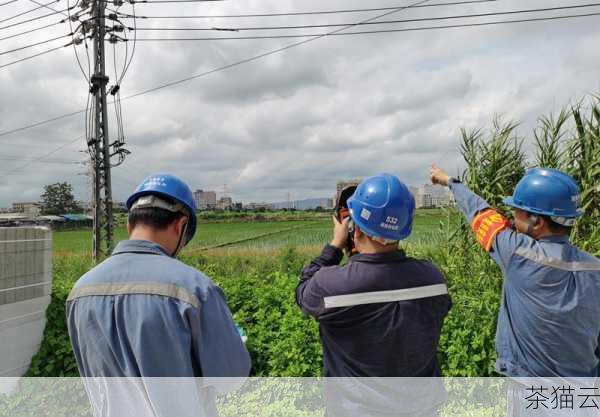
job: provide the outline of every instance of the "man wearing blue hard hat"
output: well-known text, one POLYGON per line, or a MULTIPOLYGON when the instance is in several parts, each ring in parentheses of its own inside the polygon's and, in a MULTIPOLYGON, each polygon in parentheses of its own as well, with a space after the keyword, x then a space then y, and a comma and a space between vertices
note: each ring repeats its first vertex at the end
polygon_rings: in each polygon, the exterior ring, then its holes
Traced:
MULTIPOLYGON (((68 328, 80 373, 83 377, 242 377, 248 375, 250 368, 249 355, 241 339, 221 290, 205 275, 175 259, 180 250, 193 238, 197 226, 196 207, 191 190, 183 181, 173 175, 160 173, 147 177, 127 201, 129 239, 119 243, 110 257, 80 278, 69 295, 67 303, 68 328)), ((168 400, 170 411, 156 415, 174 415, 175 407, 190 404, 197 395, 178 388, 168 400)), ((188 416, 189 408, 178 414, 188 416)), ((111 406, 110 401, 102 406, 111 406)))
POLYGON ((305 313, 315 317, 319 324, 324 357, 325 376, 361 377, 440 376, 436 355, 443 320, 452 305, 442 273, 432 263, 411 258, 399 247, 399 242, 410 235, 416 203, 407 187, 395 175, 383 174, 365 179, 347 201, 350 216, 342 220, 334 219, 333 239, 302 273, 296 292, 296 302, 305 313), (346 265, 340 266, 349 238, 349 231, 357 253, 350 257, 346 265))
POLYGON ((461 183, 434 165, 430 173, 432 182, 450 187, 461 211, 471 224, 478 241, 500 267, 504 276, 503 294, 497 326, 496 344, 497 358, 496 369, 499 373, 513 377, 598 377, 600 368, 600 260, 569 243, 570 229, 584 212, 579 208, 580 190, 573 178, 559 170, 539 168, 529 170, 517 185, 512 196, 505 199, 504 203, 514 209, 514 227, 507 219, 461 183))

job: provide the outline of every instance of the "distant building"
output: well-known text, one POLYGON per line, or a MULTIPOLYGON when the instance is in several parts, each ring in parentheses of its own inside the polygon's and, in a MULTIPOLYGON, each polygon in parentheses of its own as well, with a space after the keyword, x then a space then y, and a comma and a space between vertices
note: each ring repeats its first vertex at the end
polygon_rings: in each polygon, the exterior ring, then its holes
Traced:
POLYGON ((22 213, 27 216, 32 217, 37 217, 41 212, 41 207, 40 203, 36 202, 21 202, 17 203, 13 203, 13 212, 18 213, 22 213))
POLYGON ((127 212, 126 202, 113 202, 113 210, 119 212, 119 211, 123 212, 123 211, 127 212))
POLYGON ((233 208, 233 201, 231 197, 222 197, 218 200, 217 205, 216 205, 218 209, 223 210, 227 210, 233 208))
POLYGON ((333 201, 333 206, 337 202, 342 191, 346 188, 350 186, 358 186, 362 181, 362 179, 352 179, 354 180, 340 181, 338 182, 336 188, 336 194, 333 201))
POLYGON ((410 187, 410 190, 414 197, 417 208, 425 208, 446 207, 454 204, 454 199, 452 193, 448 188, 437 185, 426 184, 420 187, 410 187))
POLYGON ((29 220, 29 216, 22 213, 6 213, 4 214, 0 214, 0 225, 4 226, 7 225, 17 225, 21 222, 29 220))
POLYGON ((207 210, 216 209, 217 205, 216 191, 206 191, 199 189, 194 192, 194 199, 199 210, 207 210))
POLYGON ((273 209, 279 210, 291 208, 294 208, 298 210, 309 210, 318 208, 327 209, 332 209, 334 205, 333 199, 329 198, 313 198, 309 199, 297 200, 292 201, 272 203, 273 209))
POLYGON ((93 209, 93 207, 92 202, 80 201, 78 201, 77 204, 82 209, 83 213, 92 213, 93 209))
POLYGON ((268 203, 264 202, 257 203, 254 202, 246 204, 245 208, 249 210, 270 210, 272 209, 272 205, 268 203))

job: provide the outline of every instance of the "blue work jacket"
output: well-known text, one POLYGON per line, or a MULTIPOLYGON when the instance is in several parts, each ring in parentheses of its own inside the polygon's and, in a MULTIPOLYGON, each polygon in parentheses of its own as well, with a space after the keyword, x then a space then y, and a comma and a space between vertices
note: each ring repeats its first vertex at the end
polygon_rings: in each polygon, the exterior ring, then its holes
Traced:
POLYGON ((461 183, 453 182, 450 186, 459 208, 473 227, 478 239, 501 269, 504 277, 502 297, 497 327, 496 342, 497 357, 496 370, 502 374, 514 377, 595 377, 599 375, 600 353, 600 260, 572 245, 567 236, 550 236, 536 240, 511 228, 507 220, 498 213, 493 211, 487 203, 461 183))
POLYGON ((67 321, 72 345, 81 376, 86 377, 246 377, 250 369, 250 358, 237 330, 221 289, 202 273, 169 256, 160 245, 147 241, 132 240, 119 243, 111 256, 79 279, 70 294, 67 303, 67 321))

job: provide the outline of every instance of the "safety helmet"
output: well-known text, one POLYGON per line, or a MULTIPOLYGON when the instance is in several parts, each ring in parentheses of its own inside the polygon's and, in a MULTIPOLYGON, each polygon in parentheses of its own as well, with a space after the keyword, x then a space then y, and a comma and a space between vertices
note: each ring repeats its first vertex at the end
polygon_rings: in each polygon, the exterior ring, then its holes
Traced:
POLYGON ((409 236, 412 230, 412 225, 415 209, 415 200, 408 188, 395 176, 384 173, 366 179, 358 186, 354 194, 349 198, 347 202, 353 222, 368 236, 382 238, 386 240, 397 241, 404 239, 409 236))
POLYGON ((583 211, 579 208, 580 200, 580 193, 578 185, 572 177, 565 173, 555 169, 541 168, 529 169, 517 185, 512 196, 503 200, 506 205, 535 214, 548 216, 557 223, 567 226, 571 226, 575 223, 575 219, 583 215, 583 211))
POLYGON ((189 218, 186 231, 185 244, 189 243, 195 234, 197 225, 197 219, 196 215, 197 207, 191 190, 185 182, 173 175, 165 173, 157 173, 147 177, 136 189, 132 195, 127 199, 126 206, 128 210, 132 209, 137 201, 146 196, 155 196, 160 199, 146 199, 143 206, 150 207, 156 207, 166 209, 170 211, 181 211, 189 218), (177 204, 173 206, 161 200, 160 196, 176 202, 177 204), (179 204, 181 209, 177 209, 179 204))

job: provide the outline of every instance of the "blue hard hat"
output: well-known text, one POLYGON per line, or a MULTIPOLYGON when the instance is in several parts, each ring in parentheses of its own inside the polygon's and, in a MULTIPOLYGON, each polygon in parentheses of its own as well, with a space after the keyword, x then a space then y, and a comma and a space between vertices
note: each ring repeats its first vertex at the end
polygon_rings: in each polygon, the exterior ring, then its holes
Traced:
POLYGON ((553 217, 574 218, 581 216, 584 212, 579 208, 580 198, 580 192, 577 184, 573 178, 564 172, 555 169, 541 168, 536 168, 527 171, 525 175, 519 182, 516 187, 512 196, 503 200, 506 205, 526 211, 535 214, 544 215, 553 217))
POLYGON ((353 222, 367 235, 396 241, 404 239, 409 236, 412 230, 412 225, 415 209, 415 200, 408 188, 395 176, 386 173, 367 178, 358 186, 354 194, 349 198, 347 203, 353 222))
POLYGON ((157 173, 147 177, 136 189, 132 195, 127 199, 126 206, 129 211, 134 203, 141 197, 151 195, 155 195, 159 197, 165 197, 175 201, 185 207, 189 218, 186 235, 186 244, 192 239, 196 231, 197 223, 196 213, 197 209, 192 191, 186 183, 176 176, 166 173, 157 173))

